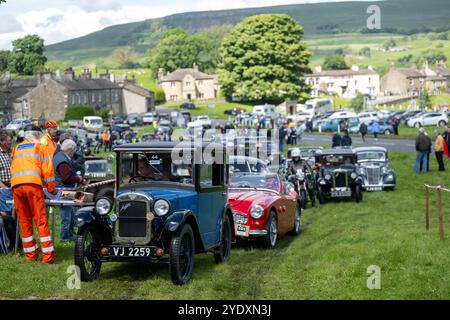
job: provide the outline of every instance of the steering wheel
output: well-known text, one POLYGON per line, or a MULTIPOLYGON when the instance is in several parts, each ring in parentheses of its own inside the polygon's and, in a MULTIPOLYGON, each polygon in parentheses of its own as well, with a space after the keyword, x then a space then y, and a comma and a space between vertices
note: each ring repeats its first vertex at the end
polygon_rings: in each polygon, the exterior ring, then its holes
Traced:
POLYGON ((134 175, 136 176, 132 176, 129 180, 129 183, 132 183, 133 181, 135 182, 139 182, 135 179, 140 178, 144 179, 144 181, 150 180, 155 181, 157 180, 153 177, 151 177, 140 175, 134 175))

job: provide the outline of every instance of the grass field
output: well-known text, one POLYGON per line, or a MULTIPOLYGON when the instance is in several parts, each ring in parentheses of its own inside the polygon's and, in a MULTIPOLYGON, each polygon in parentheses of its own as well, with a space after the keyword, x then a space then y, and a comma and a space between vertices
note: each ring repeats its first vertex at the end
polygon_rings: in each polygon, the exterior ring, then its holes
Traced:
MULTIPOLYGON (((424 183, 441 183, 448 188, 449 172, 437 173, 435 158, 431 158, 431 173, 415 178, 412 173, 414 154, 391 153, 391 165, 398 173, 398 184, 395 192, 364 193, 364 200, 360 205, 350 201, 335 201, 314 209, 308 209, 302 214, 303 232, 296 238, 288 236, 282 239, 275 250, 239 246, 232 250, 232 258, 227 264, 214 265, 212 253, 197 255, 192 281, 184 287, 173 286, 166 266, 152 266, 140 263, 122 264, 105 264, 99 279, 92 283, 82 283, 80 290, 69 290, 66 285, 69 275, 66 270, 73 262, 73 246, 57 244, 56 252, 57 264, 45 267, 39 263, 26 263, 24 257, 12 254, 0 257, 0 298, 27 299, 200 299, 430 299, 448 299, 450 295, 450 275, 448 268, 450 257, 448 253, 450 212, 446 209, 443 215, 447 234, 444 241, 439 240, 435 194, 431 199, 431 230, 426 232, 424 218, 424 183), (366 284, 368 277, 367 268, 372 265, 381 267, 381 290, 368 290, 366 284)), ((444 203, 448 203, 450 195, 444 194, 444 203)), ((450 165, 447 160, 447 171, 450 165)))

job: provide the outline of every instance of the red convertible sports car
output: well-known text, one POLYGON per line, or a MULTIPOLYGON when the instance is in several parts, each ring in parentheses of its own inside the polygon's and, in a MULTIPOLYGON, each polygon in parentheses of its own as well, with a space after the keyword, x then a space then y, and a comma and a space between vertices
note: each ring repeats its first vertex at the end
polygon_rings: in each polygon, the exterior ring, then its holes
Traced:
POLYGON ((235 225, 235 230, 236 236, 242 239, 262 238, 264 245, 269 248, 275 247, 278 237, 290 232, 294 235, 300 234, 300 227, 301 207, 298 201, 298 197, 292 185, 286 181, 282 180, 278 174, 269 174, 235 173, 230 179, 228 194, 228 201, 232 209, 235 225))

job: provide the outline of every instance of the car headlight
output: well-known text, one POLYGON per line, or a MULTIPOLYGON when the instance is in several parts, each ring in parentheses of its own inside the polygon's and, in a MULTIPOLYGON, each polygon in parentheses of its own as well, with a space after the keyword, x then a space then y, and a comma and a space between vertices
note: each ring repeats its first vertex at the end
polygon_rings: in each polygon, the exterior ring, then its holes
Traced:
POLYGON ((263 216, 264 212, 264 208, 258 205, 254 205, 251 207, 250 214, 254 219, 259 219, 263 216))
POLYGON ((162 216, 166 215, 169 211, 170 207, 169 203, 166 200, 160 199, 155 202, 154 207, 155 214, 158 216, 162 216))
POLYGON ((112 204, 110 200, 106 198, 100 198, 96 201, 95 206, 96 212, 101 215, 106 215, 111 212, 112 208, 112 204))
POLYGON ((329 174, 325 175, 325 180, 331 180, 331 176, 332 175, 329 174))
POLYGON ((299 180, 304 180, 305 178, 305 174, 303 172, 299 172, 298 175, 297 174, 299 180))
POLYGON ((362 168, 361 167, 358 171, 358 172, 360 175, 364 175, 365 174, 365 170, 362 168))
POLYGON ((382 167, 381 171, 383 175, 384 174, 387 174, 388 172, 388 171, 387 167, 382 167))
POLYGON ((356 179, 357 177, 357 175, 354 171, 352 174, 351 172, 351 177, 352 179, 356 179))

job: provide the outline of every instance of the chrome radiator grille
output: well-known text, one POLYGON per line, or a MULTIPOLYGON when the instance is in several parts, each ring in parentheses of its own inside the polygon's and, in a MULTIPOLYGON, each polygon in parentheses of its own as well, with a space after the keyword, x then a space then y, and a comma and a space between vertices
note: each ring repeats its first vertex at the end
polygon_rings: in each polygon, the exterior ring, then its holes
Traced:
POLYGON ((375 185, 379 184, 380 174, 380 167, 366 167, 365 169, 368 182, 371 185, 375 185))

